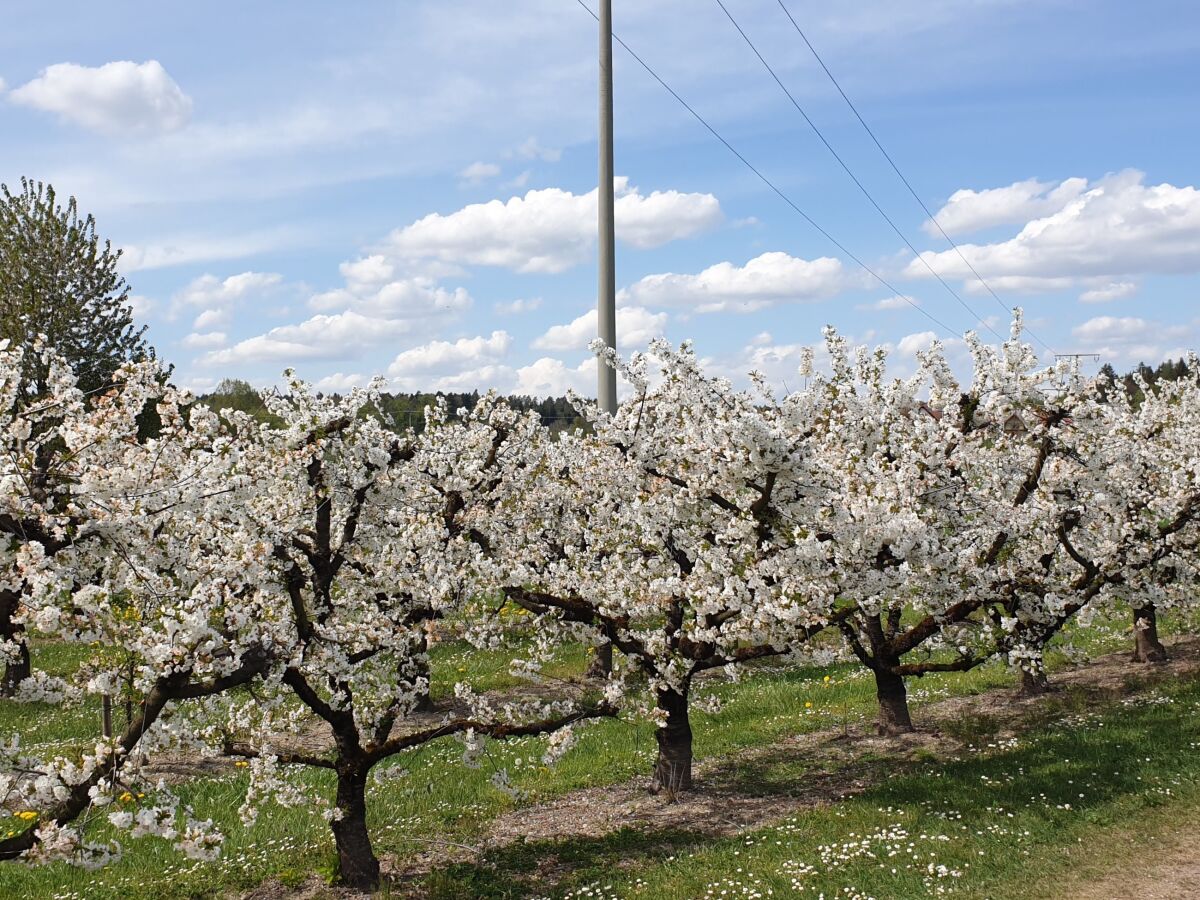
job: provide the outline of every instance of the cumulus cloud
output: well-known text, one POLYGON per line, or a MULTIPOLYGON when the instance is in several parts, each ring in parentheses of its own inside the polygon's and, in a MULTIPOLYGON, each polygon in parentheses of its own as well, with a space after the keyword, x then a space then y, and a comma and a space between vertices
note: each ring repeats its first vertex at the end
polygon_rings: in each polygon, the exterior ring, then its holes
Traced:
POLYGON ((1072 334, 1080 343, 1084 351, 1098 353, 1107 361, 1127 366, 1143 362, 1153 365, 1167 358, 1186 356, 1186 344, 1196 340, 1196 329, 1186 325, 1170 325, 1133 316, 1098 316, 1090 319, 1072 329, 1072 334))
POLYGON ((127 301, 135 319, 143 319, 151 313, 156 308, 157 304, 154 299, 141 295, 132 294, 128 297, 127 301))
MULTIPOLYGON (((597 360, 590 356, 574 368, 559 359, 550 357, 542 357, 531 364, 516 370, 514 393, 536 397, 561 396, 572 390, 583 396, 595 396, 597 385, 597 360)), ((624 394, 625 386, 619 381, 618 392, 624 394)))
POLYGON ((205 354, 197 362, 203 366, 223 366, 269 362, 288 363, 300 361, 345 359, 357 356, 363 349, 379 345, 407 333, 411 327, 409 322, 369 317, 350 310, 334 315, 318 315, 298 324, 277 327, 264 334, 241 341, 231 347, 205 354))
MULTIPOLYGON (((596 241, 597 190, 579 195, 557 188, 529 191, 523 196, 469 205, 449 215, 431 214, 391 234, 386 245, 388 252, 406 260, 430 259, 448 264, 498 266, 521 272, 559 273, 585 260, 596 241)), ((653 248, 674 240, 690 237, 714 227, 722 218, 719 202, 710 194, 657 191, 644 195, 624 178, 616 178, 616 234, 623 242, 638 248, 653 248)))
POLYGON ((501 167, 495 164, 477 161, 464 168, 459 174, 460 181, 465 185, 477 185, 487 180, 498 176, 501 172, 501 167))
POLYGON ((918 352, 928 349, 939 337, 934 331, 923 331, 904 336, 896 345, 897 352, 902 357, 915 357, 918 352))
POLYGON ((181 340, 181 345, 186 348, 196 350, 202 349, 207 350, 224 346, 227 341, 227 335, 222 332, 210 332, 206 333, 190 333, 181 340))
POLYGON ((192 326, 197 331, 204 331, 228 322, 234 306, 251 297, 259 297, 273 293, 284 283, 281 274, 247 271, 223 279, 211 274, 206 274, 195 279, 171 298, 171 315, 177 315, 185 309, 201 309, 192 326))
POLYGON ((961 189, 952 194, 947 202, 934 216, 934 220, 925 222, 922 228, 931 235, 939 235, 938 225, 950 235, 968 234, 994 226, 1020 223, 1056 212, 1082 193, 1088 183, 1086 178, 1069 178, 1057 184, 1030 179, 1004 187, 981 190, 961 189))
POLYGON ((346 374, 338 372, 324 377, 314 382, 314 386, 320 391, 327 393, 345 393, 354 388, 368 386, 372 377, 359 374, 346 374))
POLYGON ((1101 303, 1114 301, 1131 297, 1137 292, 1137 284, 1133 282, 1111 282, 1105 285, 1096 287, 1080 294, 1080 301, 1086 303, 1101 303))
POLYGON ((227 323, 230 317, 230 313, 228 309, 216 308, 218 309, 208 309, 198 315, 193 322, 193 328, 197 331, 204 331, 227 323))
POLYGON ((539 297, 534 298, 521 298, 508 302, 499 302, 494 304, 493 308, 496 313, 502 315, 513 315, 522 314, 535 311, 541 307, 543 300, 539 297))
POLYGON ((117 61, 94 67, 65 63, 51 65, 36 78, 12 90, 8 96, 13 102, 57 114, 64 120, 105 134, 169 132, 183 127, 191 116, 192 102, 157 60, 151 60, 140 64, 129 61, 117 61))
POLYGON ((621 292, 620 302, 645 306, 682 307, 694 312, 751 312, 783 303, 820 300, 834 295, 844 288, 848 281, 839 260, 827 257, 809 260, 794 257, 782 252, 767 252, 739 267, 729 262, 721 262, 694 275, 669 273, 646 276, 621 292))
POLYGON ((500 360, 506 355, 511 345, 511 338, 507 332, 498 329, 488 337, 463 338, 453 342, 435 341, 401 352, 388 367, 388 374, 396 379, 419 374, 459 369, 465 366, 476 366, 484 362, 500 360))
POLYGON ((910 309, 915 306, 921 306, 920 301, 910 296, 904 295, 894 295, 890 297, 883 298, 872 303, 860 305, 856 308, 865 310, 884 311, 890 311, 910 309))
POLYGON ((425 277, 399 278, 377 285, 349 282, 346 287, 317 294, 308 303, 313 310, 328 311, 339 309, 351 309, 369 316, 386 318, 417 319, 451 315, 469 308, 473 304, 470 295, 464 288, 447 289, 438 285, 435 280, 425 277))
MULTIPOLYGON (((616 316, 618 347, 639 347, 655 337, 661 336, 668 320, 667 313, 652 313, 642 307, 619 307, 616 316)), ((551 326, 544 334, 533 341, 532 346, 536 349, 555 351, 583 349, 597 336, 597 311, 592 309, 567 324, 551 326)))
MULTIPOLYGON (((1063 202, 1058 210, 1028 222, 1013 238, 994 243, 961 245, 962 252, 993 287, 1041 288, 1081 285, 1102 291, 1109 281, 1133 274, 1176 274, 1200 272, 1200 194, 1194 186, 1145 185, 1143 173, 1129 170, 1103 178, 1063 202)), ((924 259, 944 277, 973 277, 956 252, 923 252, 924 259)), ((930 272, 916 259, 905 270, 908 277, 927 278, 930 272)))
POLYGON ((517 148, 516 155, 520 158, 530 160, 535 159, 547 162, 557 162, 561 159, 562 151, 559 149, 542 147, 536 138, 531 136, 517 148))

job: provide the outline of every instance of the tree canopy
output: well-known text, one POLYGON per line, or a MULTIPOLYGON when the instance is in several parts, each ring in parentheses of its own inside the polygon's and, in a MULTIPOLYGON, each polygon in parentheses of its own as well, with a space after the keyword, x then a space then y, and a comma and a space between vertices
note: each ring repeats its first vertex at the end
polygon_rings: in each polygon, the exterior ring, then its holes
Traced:
MULTIPOLYGON (((154 350, 145 342, 145 327, 137 328, 129 300, 130 288, 117 269, 121 253, 97 235, 94 216, 81 216, 74 196, 61 205, 52 186, 22 178, 18 191, 0 183, 0 338, 30 352, 42 336, 73 369, 83 390, 92 391, 110 382, 113 374, 124 362, 154 357, 154 350)), ((49 374, 41 353, 25 352, 22 376, 27 391, 36 393, 45 388, 49 374)))

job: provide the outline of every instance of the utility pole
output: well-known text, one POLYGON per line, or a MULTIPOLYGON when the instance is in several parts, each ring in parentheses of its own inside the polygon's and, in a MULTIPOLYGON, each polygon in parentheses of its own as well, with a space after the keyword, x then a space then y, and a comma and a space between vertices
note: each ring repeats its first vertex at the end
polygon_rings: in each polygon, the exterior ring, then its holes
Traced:
MULTIPOLYGON (((612 15, 611 0, 599 0, 599 154, 598 209, 599 272, 598 281, 598 337, 610 348, 616 349, 615 268, 615 215, 613 129, 612 15)), ((616 371, 601 362, 598 366, 598 402, 601 409, 612 415, 617 411, 616 386, 616 371)))
MULTIPOLYGON (((599 132, 598 205, 598 259, 599 265, 597 311, 598 336, 609 348, 616 349, 615 270, 615 218, 613 124, 614 115, 613 94, 612 12, 610 0, 599 0, 599 132)), ((610 366, 598 360, 598 403, 600 408, 611 415, 617 412, 616 371, 610 366)), ((613 645, 608 641, 596 647, 596 655, 587 673, 594 677, 607 678, 613 670, 613 645)))

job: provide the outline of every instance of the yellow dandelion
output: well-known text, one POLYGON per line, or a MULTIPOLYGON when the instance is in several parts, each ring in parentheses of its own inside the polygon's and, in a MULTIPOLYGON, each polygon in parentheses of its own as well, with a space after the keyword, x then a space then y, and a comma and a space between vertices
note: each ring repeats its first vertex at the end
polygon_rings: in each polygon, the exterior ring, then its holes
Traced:
POLYGON ((812 708, 813 706, 812 701, 811 703, 810 701, 805 703, 805 708, 812 708))
POLYGON ((18 813, 17 817, 25 821, 30 821, 38 817, 38 813, 31 810, 26 810, 18 813))
POLYGON ((129 803, 134 800, 134 796, 130 792, 126 791, 119 796, 119 801, 123 803, 129 803))
POLYGON ((234 763, 235 767, 242 768, 248 767, 249 763, 244 760, 239 760, 234 763))

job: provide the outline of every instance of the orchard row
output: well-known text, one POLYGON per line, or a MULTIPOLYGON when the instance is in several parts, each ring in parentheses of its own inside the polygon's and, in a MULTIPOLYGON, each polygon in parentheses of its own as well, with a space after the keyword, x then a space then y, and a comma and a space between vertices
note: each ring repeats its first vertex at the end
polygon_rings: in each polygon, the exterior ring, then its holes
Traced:
POLYGON ((150 362, 125 365, 111 385, 88 393, 48 346, 46 383, 25 384, 20 350, 0 349, 0 625, 8 693, 19 699, 53 701, 65 686, 30 668, 27 633, 95 648, 79 679, 86 692, 130 701, 125 722, 83 755, 35 759, 14 738, 0 748, 0 802, 28 823, 0 844, 0 857, 102 864, 116 848, 87 840, 79 821, 97 808, 115 828, 171 838, 190 856, 215 856, 222 837, 165 789, 139 785, 137 759, 178 747, 241 757, 250 776, 243 819, 269 799, 321 809, 332 827, 343 883, 371 888, 380 878, 366 823, 367 782, 379 763, 433 739, 456 734, 470 764, 490 738, 549 733, 548 761, 570 748, 572 729, 592 717, 647 716, 657 727, 656 785, 670 791, 691 789, 693 680, 710 669, 735 674, 758 659, 800 663, 848 653, 875 676, 882 732, 911 730, 905 682, 930 672, 968 670, 1000 655, 1021 673, 1027 691, 1044 687, 1043 649, 1069 622, 1084 629, 1097 614, 1132 615, 1140 657, 1157 658, 1156 610, 1195 603, 1200 525, 1200 387, 1195 376, 1129 389, 1064 365, 1040 367, 1016 318, 1011 339, 997 348, 969 339, 973 374, 960 383, 938 344, 922 354, 912 377, 889 377, 883 351, 853 350, 831 330, 821 360, 804 363, 805 389, 780 397, 758 378, 749 392, 706 374, 691 350, 658 343, 627 362, 600 353, 624 377, 629 397, 612 417, 575 397, 589 429, 558 434, 488 395, 473 409, 430 408, 422 432, 398 429, 378 410, 379 386, 326 398, 289 373, 287 389, 263 394, 268 418, 197 405, 150 362), (498 699, 457 684, 455 710, 428 723, 429 635, 448 628, 479 647, 522 646, 513 670, 536 680, 541 666, 568 646, 588 645, 613 662, 579 697, 498 699), (286 739, 314 716, 328 725, 328 751, 304 751, 286 739), (295 773, 308 766, 333 772, 334 796, 309 796, 295 773), (131 811, 112 800, 119 791, 143 789, 153 799, 131 811))

